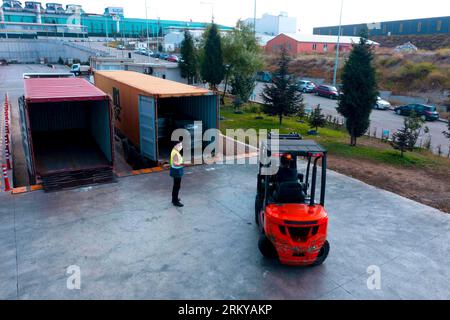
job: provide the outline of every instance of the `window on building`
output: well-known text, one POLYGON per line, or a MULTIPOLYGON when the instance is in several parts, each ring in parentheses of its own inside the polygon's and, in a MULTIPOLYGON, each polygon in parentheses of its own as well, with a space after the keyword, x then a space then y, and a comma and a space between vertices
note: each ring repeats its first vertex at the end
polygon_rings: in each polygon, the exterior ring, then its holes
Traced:
POLYGON ((312 46, 312 50, 315 51, 317 51, 317 44, 313 44, 312 46))
POLYGON ((404 26, 403 23, 400 23, 399 28, 399 33, 403 33, 404 26))
POLYGON ((387 32, 387 24, 383 24, 383 34, 386 34, 387 32))
POLYGON ((356 25, 353 29, 353 35, 355 35, 356 37, 357 33, 357 28, 356 25))
POLYGON ((418 22, 417 27, 417 32, 421 32, 422 30, 422 22, 418 22))
POLYGON ((328 44, 324 44, 323 49, 324 52, 328 52, 328 44))
POLYGON ((442 20, 438 20, 437 23, 436 29, 439 33, 442 29, 442 20))

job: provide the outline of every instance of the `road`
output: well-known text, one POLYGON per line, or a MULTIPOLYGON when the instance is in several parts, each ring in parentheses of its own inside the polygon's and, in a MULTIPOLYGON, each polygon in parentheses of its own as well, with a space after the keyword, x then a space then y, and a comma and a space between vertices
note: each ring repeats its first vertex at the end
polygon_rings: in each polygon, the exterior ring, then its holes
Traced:
POLYGON ((114 48, 108 48, 105 46, 105 42, 78 42, 77 44, 108 53, 110 56, 120 58, 128 58, 128 54, 131 53, 133 58, 136 63, 159 63, 163 62, 165 64, 174 64, 171 62, 137 54, 130 50, 118 50, 114 48))
MULTIPOLYGON (((389 130, 391 135, 403 126, 404 117, 396 115, 393 111, 387 111, 373 110, 371 117, 371 127, 370 131, 372 135, 376 129, 377 137, 381 138, 382 132, 384 130, 389 130)), ((431 138, 431 142, 433 147, 433 151, 436 153, 439 145, 440 145, 443 153, 448 154, 450 146, 450 141, 441 133, 447 129, 447 124, 440 122, 427 122, 427 126, 430 130, 429 134, 423 134, 419 139, 419 143, 427 140, 429 135, 431 138)), ((307 108, 315 108, 319 103, 325 114, 335 116, 340 116, 336 110, 337 105, 337 101, 321 97, 318 97, 312 94, 304 94, 304 101, 307 108)), ((258 82, 254 94, 257 102, 262 102, 261 94, 265 85, 258 82)))

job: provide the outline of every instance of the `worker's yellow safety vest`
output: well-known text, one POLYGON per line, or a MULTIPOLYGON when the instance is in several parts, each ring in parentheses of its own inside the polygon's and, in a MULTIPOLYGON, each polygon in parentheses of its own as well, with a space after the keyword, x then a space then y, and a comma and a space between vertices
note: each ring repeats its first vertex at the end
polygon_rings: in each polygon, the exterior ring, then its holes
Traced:
POLYGON ((174 149, 173 149, 171 153, 170 162, 171 167, 175 168, 179 168, 179 166, 176 166, 174 162, 175 156, 179 157, 178 158, 178 162, 181 166, 184 162, 183 157, 182 157, 180 152, 178 150, 174 149))

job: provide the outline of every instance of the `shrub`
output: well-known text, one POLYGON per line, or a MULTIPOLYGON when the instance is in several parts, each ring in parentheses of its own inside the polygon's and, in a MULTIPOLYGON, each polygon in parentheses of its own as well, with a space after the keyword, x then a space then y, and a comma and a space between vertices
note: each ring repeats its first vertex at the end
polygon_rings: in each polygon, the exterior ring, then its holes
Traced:
POLYGON ((425 62, 415 63, 407 62, 406 64, 399 69, 399 75, 406 81, 413 81, 417 79, 424 79, 431 73, 437 69, 437 67, 433 64, 429 62, 425 62))
POLYGON ((243 109, 246 113, 249 113, 258 114, 262 112, 262 108, 261 105, 253 103, 249 103, 251 104, 247 104, 243 109))

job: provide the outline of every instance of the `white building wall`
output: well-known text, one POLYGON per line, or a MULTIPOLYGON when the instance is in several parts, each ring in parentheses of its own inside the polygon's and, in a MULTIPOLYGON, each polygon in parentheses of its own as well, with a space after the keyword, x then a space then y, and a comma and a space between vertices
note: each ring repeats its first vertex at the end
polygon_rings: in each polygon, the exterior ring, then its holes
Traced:
MULTIPOLYGON (((266 13, 260 18, 256 20, 256 31, 258 34, 262 34, 275 36, 284 33, 297 33, 297 19, 294 17, 288 17, 287 13, 281 13, 278 15, 271 15, 266 13)), ((245 20, 245 23, 253 25, 254 20, 251 18, 245 20)))

